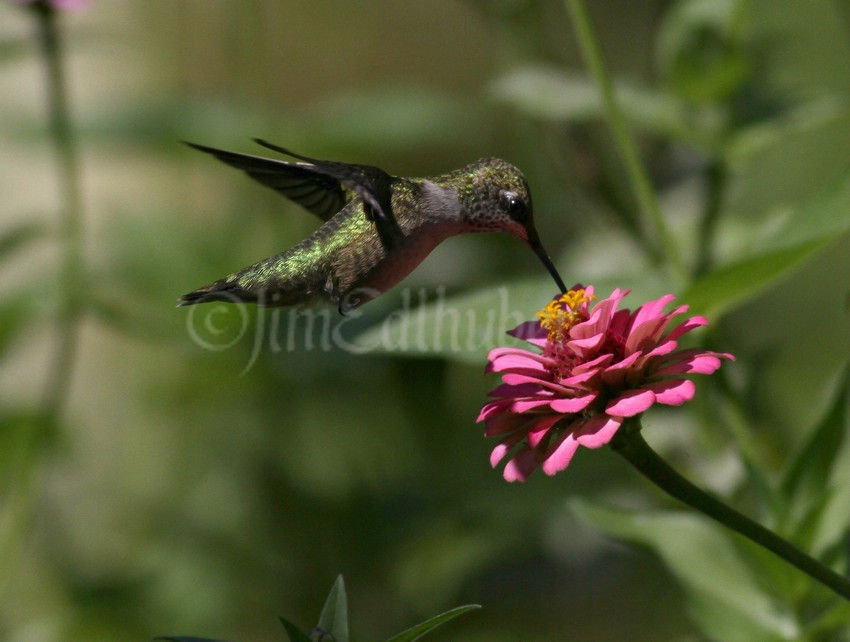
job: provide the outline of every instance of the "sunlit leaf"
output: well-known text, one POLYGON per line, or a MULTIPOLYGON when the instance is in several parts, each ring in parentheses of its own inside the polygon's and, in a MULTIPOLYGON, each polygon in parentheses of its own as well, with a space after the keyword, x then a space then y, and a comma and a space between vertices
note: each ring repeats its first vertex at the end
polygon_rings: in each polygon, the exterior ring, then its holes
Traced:
POLYGON ((757 245, 752 246, 758 254, 747 255, 716 270, 694 283, 684 297, 694 311, 719 316, 769 286, 792 270, 801 266, 809 258, 850 231, 850 179, 844 178, 816 194, 797 207, 788 209, 781 218, 774 223, 771 230, 761 234, 757 245))
POLYGON ((763 250, 789 248, 812 241, 837 239, 850 230, 850 176, 842 176, 839 180, 828 186, 795 207, 782 210, 782 216, 772 225, 772 229, 760 235, 758 246, 763 250))
POLYGON ((405 356, 437 356, 469 363, 480 362, 490 349, 504 343, 508 338, 505 333, 528 319, 555 294, 552 284, 543 279, 529 281, 518 281, 447 297, 438 291, 437 301, 409 309, 402 309, 390 315, 374 327, 356 337, 354 342, 363 352, 405 356))
POLYGON ((725 533, 703 516, 682 513, 632 512, 605 507, 588 501, 572 500, 569 505, 578 516, 593 527, 610 535, 648 546, 661 558, 687 591, 691 615, 708 637, 726 642, 785 641, 795 639, 801 630, 791 614, 782 610, 761 584, 758 578, 725 533))
POLYGON ((349 642, 349 632, 346 591, 342 575, 339 575, 334 583, 328 596, 320 616, 317 627, 322 630, 333 635, 335 642, 349 642))
POLYGON ((469 605, 460 606, 428 619, 390 638, 387 642, 412 642, 421 638, 433 630, 451 620, 469 611, 480 608, 480 605, 473 604, 469 605))
POLYGON ((777 250, 742 260, 720 268, 697 281, 682 297, 683 301, 691 306, 691 311, 716 319, 737 305, 745 301, 775 282, 792 269, 798 266, 827 245, 829 241, 817 240, 786 249, 777 250))

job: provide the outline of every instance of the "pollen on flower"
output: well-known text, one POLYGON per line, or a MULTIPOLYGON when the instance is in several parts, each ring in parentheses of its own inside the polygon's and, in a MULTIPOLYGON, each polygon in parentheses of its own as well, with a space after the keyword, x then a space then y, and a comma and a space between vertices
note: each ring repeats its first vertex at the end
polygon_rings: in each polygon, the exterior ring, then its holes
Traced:
POLYGON ((587 308, 586 304, 596 298, 592 291, 588 292, 583 288, 570 290, 551 302, 544 308, 536 313, 542 328, 548 331, 550 341, 566 336, 572 326, 579 322, 587 320, 587 308))

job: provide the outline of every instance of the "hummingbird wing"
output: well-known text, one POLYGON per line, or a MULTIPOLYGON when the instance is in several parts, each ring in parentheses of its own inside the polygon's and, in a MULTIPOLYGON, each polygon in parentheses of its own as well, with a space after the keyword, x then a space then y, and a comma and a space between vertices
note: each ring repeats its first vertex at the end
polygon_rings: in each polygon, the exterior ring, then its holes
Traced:
POLYGON ((347 197, 340 181, 324 173, 315 171, 313 167, 304 163, 296 163, 227 151, 193 143, 186 142, 190 147, 212 155, 231 166, 243 171, 252 178, 280 193, 326 221, 330 219, 346 205, 347 197))
POLYGON ((296 166, 311 170, 320 175, 333 180, 352 191, 364 201, 367 216, 373 222, 385 248, 389 250, 400 244, 404 237, 392 210, 392 185, 396 179, 381 169, 373 166, 314 159, 294 152, 256 137, 255 142, 264 147, 293 157, 303 161, 296 166))

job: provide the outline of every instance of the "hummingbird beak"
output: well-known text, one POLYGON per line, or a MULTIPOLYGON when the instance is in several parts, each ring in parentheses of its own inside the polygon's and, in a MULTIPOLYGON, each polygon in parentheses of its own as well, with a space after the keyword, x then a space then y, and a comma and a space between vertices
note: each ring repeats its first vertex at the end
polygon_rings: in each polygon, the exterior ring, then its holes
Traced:
POLYGON ((566 293, 568 290, 548 254, 537 236, 528 239, 530 246, 540 259, 560 289, 562 293, 566 293))

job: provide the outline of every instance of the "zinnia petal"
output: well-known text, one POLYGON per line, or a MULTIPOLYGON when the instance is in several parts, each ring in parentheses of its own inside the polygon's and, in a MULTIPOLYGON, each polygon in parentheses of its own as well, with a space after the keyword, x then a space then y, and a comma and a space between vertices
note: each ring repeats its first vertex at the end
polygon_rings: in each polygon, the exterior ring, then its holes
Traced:
POLYGON ((708 320, 702 316, 694 316, 681 323, 668 333, 666 338, 674 340, 694 329, 708 325, 708 320))
POLYGON ((635 312, 632 321, 632 327, 636 328, 643 324, 647 321, 657 319, 661 314, 664 307, 676 298, 673 294, 667 294, 657 299, 646 303, 640 306, 635 312))
POLYGON ((511 482, 517 481, 524 482, 537 466, 537 452, 528 448, 523 448, 518 451, 505 467, 503 474, 505 480, 511 482))
POLYGON ((543 374, 548 373, 545 365, 539 361, 529 359, 514 355, 506 355, 491 361, 487 371, 490 372, 501 372, 510 370, 514 370, 539 373, 543 374))
POLYGON ((532 383, 528 383, 519 385, 512 385, 503 383, 491 391, 488 395, 495 397, 511 398, 533 396, 540 392, 540 386, 532 383))
POLYGON ((568 466, 572 458, 578 449, 579 443, 575 438, 572 431, 568 431, 557 440, 547 454, 541 466, 544 473, 551 476, 564 469, 568 466))
POLYGON ((587 321, 575 325, 570 331, 570 337, 574 339, 580 339, 599 334, 605 335, 609 328, 611 322, 615 315, 616 309, 619 302, 629 291, 621 292, 618 288, 611 296, 599 302, 593 309, 587 321))
POLYGON ((495 416, 486 421, 485 428, 485 436, 494 437, 514 432, 523 428, 533 420, 528 415, 509 413, 495 416))
POLYGON ((539 321, 529 321, 521 324, 512 330, 507 332, 510 336, 524 340, 538 347, 544 347, 546 343, 548 333, 540 325, 539 321))
POLYGON ((492 467, 495 468, 504 457, 515 445, 521 441, 524 435, 520 434, 515 434, 504 439, 492 450, 490 457, 490 462, 492 467))
POLYGON ((687 379, 671 379, 645 385, 644 388, 650 390, 655 394, 655 398, 658 403, 666 405, 679 406, 693 398, 695 391, 695 386, 693 382, 687 379))
POLYGON ((678 360, 659 369, 654 372, 654 376, 671 376, 685 374, 711 374, 717 370, 721 364, 721 358, 732 358, 732 355, 712 353, 701 353, 678 360))
POLYGON ((524 413, 549 404, 550 399, 524 399, 515 401, 511 406, 511 410, 518 413, 524 413))
POLYGON ((549 406, 554 412, 569 414, 580 412, 589 406, 598 396, 597 391, 592 393, 577 397, 555 399, 549 402, 549 406))
POLYGON ((503 380, 505 384, 516 386, 530 384, 537 386, 541 389, 550 390, 555 392, 564 393, 569 392, 563 386, 546 378, 542 378, 539 374, 535 373, 530 375, 518 372, 511 372, 503 375, 503 380))
POLYGON ((544 355, 519 348, 497 348, 490 351, 488 358, 488 363, 486 371, 499 371, 503 369, 494 367, 495 363, 505 361, 509 363, 520 365, 520 367, 534 367, 538 364, 554 364, 553 360, 548 358, 544 355))
POLYGON ((656 400, 655 394, 652 390, 640 389, 626 391, 609 403, 605 410, 608 415, 619 417, 631 417, 646 411, 656 400))
POLYGON ((622 424, 622 419, 617 417, 613 417, 605 413, 601 413, 596 415, 589 420, 578 430, 574 433, 579 444, 586 447, 593 448, 598 448, 605 445, 610 442, 614 435, 622 424))
POLYGON ((540 443, 555 424, 564 418, 558 415, 550 415, 534 422, 527 431, 527 437, 529 446, 535 448, 540 443))
POLYGON ((603 342, 605 338, 605 333, 599 333, 586 338, 576 339, 567 342, 567 348, 576 354, 577 356, 582 357, 595 351, 603 342))
POLYGON ((593 370, 594 372, 608 365, 613 360, 614 356, 610 353, 606 353, 598 356, 598 357, 577 365, 572 368, 572 374, 575 375, 587 372, 593 370))

